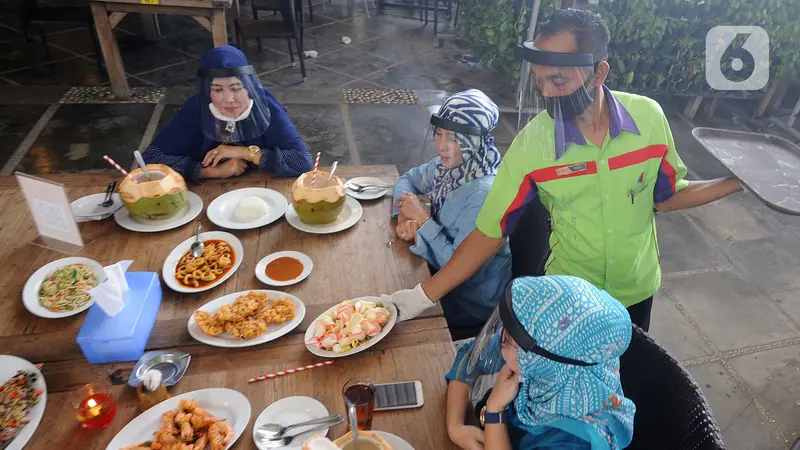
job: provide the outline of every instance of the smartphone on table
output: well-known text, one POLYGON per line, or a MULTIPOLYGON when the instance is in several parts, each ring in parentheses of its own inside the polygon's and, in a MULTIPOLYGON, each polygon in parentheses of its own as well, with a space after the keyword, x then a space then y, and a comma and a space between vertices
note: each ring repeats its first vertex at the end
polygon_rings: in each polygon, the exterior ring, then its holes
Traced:
POLYGON ((416 408, 423 406, 424 401, 421 381, 412 381, 408 382, 402 382, 379 384, 375 384, 375 411, 383 411, 416 408))

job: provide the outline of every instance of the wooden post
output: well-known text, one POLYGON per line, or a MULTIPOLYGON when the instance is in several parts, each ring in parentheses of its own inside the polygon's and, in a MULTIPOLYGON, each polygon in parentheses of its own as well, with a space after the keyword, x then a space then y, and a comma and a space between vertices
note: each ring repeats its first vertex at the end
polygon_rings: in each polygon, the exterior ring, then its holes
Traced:
POLYGON ((702 96, 697 96, 689 101, 684 111, 685 116, 690 119, 694 119, 701 105, 703 98, 702 96))
POLYGON ((110 25, 112 29, 116 28, 116 27, 127 14, 126 12, 114 12, 109 15, 109 19, 110 25))
POLYGON ((99 42, 113 91, 117 100, 128 100, 130 97, 130 91, 126 78, 118 45, 110 23, 106 9, 103 3, 92 1, 90 5, 99 42))
POLYGON ((216 8, 212 10, 211 22, 212 26, 212 33, 213 43, 215 47, 223 46, 228 44, 227 31, 226 26, 225 13, 224 9, 216 8))
POLYGON ((770 85, 755 114, 754 117, 760 117, 764 115, 775 95, 778 90, 781 83, 780 80, 774 80, 770 85))
POLYGON ((714 117, 720 98, 721 97, 714 97, 711 103, 708 104, 705 109, 705 115, 707 119, 710 119, 714 117))

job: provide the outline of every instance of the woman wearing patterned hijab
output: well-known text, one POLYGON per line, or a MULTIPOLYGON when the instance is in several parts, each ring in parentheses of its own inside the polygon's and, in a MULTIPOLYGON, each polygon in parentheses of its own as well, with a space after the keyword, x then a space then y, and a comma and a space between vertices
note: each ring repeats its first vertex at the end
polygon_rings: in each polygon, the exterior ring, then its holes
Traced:
MULTIPOLYGON (((426 259, 434 270, 441 268, 450 258, 457 247, 474 229, 477 216, 492 185, 501 157, 495 146, 491 131, 497 126, 499 115, 497 105, 480 90, 472 89, 452 95, 431 118, 432 132, 423 149, 430 150, 425 163, 406 172, 395 185, 393 217, 398 219, 397 236, 414 244, 410 248, 413 253, 426 259), (419 195, 429 196, 431 202, 430 213, 420 202, 419 195), (437 156, 430 161, 434 148, 437 156)), ((442 305, 452 335, 456 339, 475 335, 490 316, 511 276, 510 250, 506 245, 472 277, 444 298, 442 305)))
POLYGON ((466 449, 479 440, 486 449, 616 450, 628 447, 633 435, 634 404, 624 396, 620 382, 619 359, 630 343, 632 328, 629 313, 616 299, 583 279, 567 276, 519 277, 509 286, 495 313, 475 341, 460 350, 452 370, 448 375, 448 422, 448 429, 455 440, 464 440, 463 436, 473 436, 459 445, 466 449), (475 396, 487 398, 476 406, 484 432, 462 424, 470 388, 475 396), (481 392, 492 384, 488 397, 481 392), (496 381, 489 381, 494 373, 496 381))

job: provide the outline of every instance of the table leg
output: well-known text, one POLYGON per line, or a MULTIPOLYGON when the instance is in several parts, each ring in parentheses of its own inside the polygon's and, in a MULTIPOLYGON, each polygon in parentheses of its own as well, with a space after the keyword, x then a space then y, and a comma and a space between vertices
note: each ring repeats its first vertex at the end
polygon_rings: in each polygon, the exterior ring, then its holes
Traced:
POLYGON ((145 39, 150 42, 156 42, 160 36, 159 25, 157 21, 157 16, 154 14, 141 14, 140 16, 144 35, 145 39))
POLYGON ((225 11, 221 9, 213 9, 211 19, 212 27, 212 35, 213 43, 215 47, 223 46, 228 44, 228 42, 225 15, 225 11))
POLYGON ((109 21, 108 14, 105 7, 102 3, 94 2, 90 3, 96 31, 108 74, 115 97, 119 100, 127 100, 130 96, 130 92, 117 42, 109 21))

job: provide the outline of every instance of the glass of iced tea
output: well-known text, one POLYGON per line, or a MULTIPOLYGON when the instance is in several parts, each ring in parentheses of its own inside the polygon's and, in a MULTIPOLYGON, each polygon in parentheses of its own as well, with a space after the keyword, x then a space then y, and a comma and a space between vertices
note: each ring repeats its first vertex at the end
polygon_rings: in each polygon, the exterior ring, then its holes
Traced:
POLYGON ((353 406, 356 412, 357 426, 358 430, 371 430, 373 417, 375 398, 375 388, 373 382, 367 378, 353 378, 345 383, 342 391, 346 410, 353 406))

